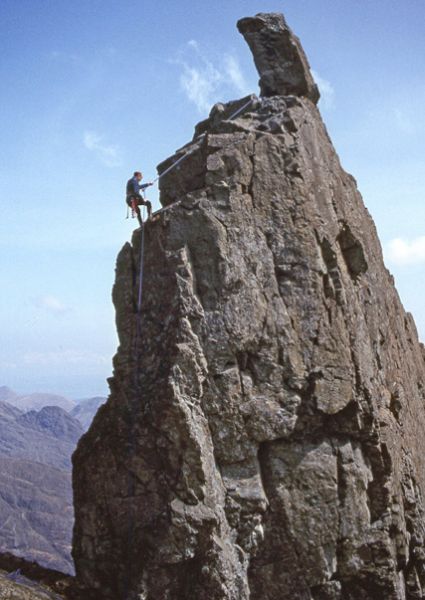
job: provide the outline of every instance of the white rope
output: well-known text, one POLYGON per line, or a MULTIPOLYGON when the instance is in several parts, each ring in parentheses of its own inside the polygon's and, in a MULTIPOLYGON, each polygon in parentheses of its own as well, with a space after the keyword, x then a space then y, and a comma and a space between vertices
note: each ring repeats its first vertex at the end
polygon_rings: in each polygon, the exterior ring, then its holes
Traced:
MULTIPOLYGON (((197 146, 192 148, 192 149, 185 153, 164 171, 153 180, 152 184, 157 182, 180 164, 184 160, 190 156, 196 149, 197 151, 197 146)), ((245 110, 253 101, 251 97, 247 102, 230 115, 226 120, 232 120, 245 110)), ((152 216, 157 215, 163 212, 172 206, 179 204, 181 202, 176 202, 168 207, 164 207, 153 213, 152 212, 152 216)), ((206 131, 198 136, 195 141, 198 141, 206 135, 206 131)), ((145 219, 145 206, 143 206, 143 222, 145 219)), ((127 219, 129 209, 127 208, 127 219)), ((144 190, 143 192, 143 198, 144 196, 144 190)))
POLYGON ((235 118, 237 116, 246 108, 253 102, 252 98, 250 98, 250 100, 245 104, 237 110, 229 117, 225 120, 231 120, 235 118))
MULTIPOLYGON (((176 167, 186 158, 192 154, 197 148, 196 146, 182 156, 175 162, 157 177, 153 180, 153 184, 158 181, 176 167)), ((251 97, 250 100, 228 117, 226 120, 233 120, 237 116, 251 104, 253 100, 251 97)), ((195 139, 198 140, 206 135, 206 131, 200 135, 195 139)))

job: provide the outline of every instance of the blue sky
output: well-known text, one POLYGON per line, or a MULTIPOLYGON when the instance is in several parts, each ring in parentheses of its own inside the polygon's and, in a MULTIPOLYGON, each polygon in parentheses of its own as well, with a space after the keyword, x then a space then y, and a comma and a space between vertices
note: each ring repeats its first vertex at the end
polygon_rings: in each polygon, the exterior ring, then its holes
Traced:
MULTIPOLYGON (((344 167, 356 177, 365 202, 376 222, 387 260, 406 308, 414 313, 421 337, 425 339, 424 281, 425 247, 425 160, 423 139, 425 134, 425 38, 423 34, 425 7, 423 0, 363 0, 288 0, 280 2, 241 0, 207 2, 132 0, 0 0, 0 129, 0 198, 1 206, 0 237, 2 293, 0 297, 0 382, 23 392, 50 391, 78 397, 104 393, 117 343, 111 298, 116 253, 130 236, 134 222, 124 220, 123 187, 131 171, 142 168, 148 180, 155 177, 155 166, 191 137, 195 123, 206 116, 212 103, 258 91, 256 74, 248 47, 236 30, 236 19, 262 11, 281 11, 301 39, 322 90, 321 111, 344 167)), ((156 187, 148 195, 157 204, 156 187)))

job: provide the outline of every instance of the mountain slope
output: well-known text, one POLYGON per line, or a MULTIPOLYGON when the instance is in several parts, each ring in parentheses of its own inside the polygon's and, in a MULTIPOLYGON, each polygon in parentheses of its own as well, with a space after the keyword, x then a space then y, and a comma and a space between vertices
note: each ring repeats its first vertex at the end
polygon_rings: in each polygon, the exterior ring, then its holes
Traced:
POLYGON ((16 412, 16 408, 8 406, 0 402, 0 455, 34 461, 62 469, 69 470, 71 465, 70 458, 75 446, 76 441, 83 431, 80 422, 58 407, 50 407, 42 409, 39 413, 32 411, 28 413, 16 412), (46 415, 50 416, 46 423, 46 415))
POLYGON ((37 561, 42 565, 68 573, 73 571, 73 566, 70 558, 73 518, 71 480, 69 472, 28 460, 0 456, 0 552, 8 551, 25 558, 37 561))
POLYGON ((32 410, 23 414, 16 419, 16 422, 25 427, 44 434, 52 436, 57 439, 75 444, 83 433, 83 430, 80 421, 69 414, 57 406, 47 406, 38 411, 32 410))
POLYGON ((0 401, 4 402, 8 402, 9 404, 13 404, 13 402, 18 396, 15 392, 8 387, 6 386, 0 386, 0 401))
POLYGON ((73 519, 71 480, 71 455, 79 438, 83 431, 80 423, 59 407, 46 407, 39 411, 23 413, 16 408, 4 402, 0 402, 0 551, 8 551, 27 558, 37 560, 40 564, 67 572, 72 572, 73 568, 70 553, 73 519))
POLYGON ((71 416, 79 420, 85 432, 88 429, 92 421, 100 406, 105 403, 107 399, 104 397, 94 397, 92 398, 84 399, 79 401, 77 405, 70 411, 71 416))

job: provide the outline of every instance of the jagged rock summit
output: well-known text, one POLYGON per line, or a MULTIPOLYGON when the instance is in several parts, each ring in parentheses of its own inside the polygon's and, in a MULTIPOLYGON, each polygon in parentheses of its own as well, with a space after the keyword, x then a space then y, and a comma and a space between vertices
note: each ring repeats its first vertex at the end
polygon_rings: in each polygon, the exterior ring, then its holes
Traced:
POLYGON ((253 54, 255 64, 260 74, 260 87, 262 96, 288 95, 292 94, 306 97, 316 103, 319 99, 320 94, 311 74, 307 58, 298 39, 289 28, 282 14, 276 13, 260 13, 255 16, 239 20, 237 26, 247 42, 253 54))
POLYGON ((188 158, 161 179, 161 203, 168 208, 145 226, 143 298, 141 314, 136 313, 140 281, 141 231, 119 253, 113 294, 120 345, 115 357, 110 399, 101 408, 74 455, 75 528, 73 553, 80 589, 100 599, 127 600, 411 600, 424 596, 425 390, 424 354, 411 316, 405 313, 384 262, 376 230, 357 190, 355 180, 342 169, 319 114, 302 50, 280 17, 261 15, 238 24, 250 43, 262 80, 262 96, 214 106, 209 118, 197 126, 194 139, 158 169, 162 172, 186 151, 188 158), (287 87, 300 65, 306 81, 287 87), (276 21, 276 35, 262 34, 276 21), (228 117, 247 105, 233 120, 228 117))

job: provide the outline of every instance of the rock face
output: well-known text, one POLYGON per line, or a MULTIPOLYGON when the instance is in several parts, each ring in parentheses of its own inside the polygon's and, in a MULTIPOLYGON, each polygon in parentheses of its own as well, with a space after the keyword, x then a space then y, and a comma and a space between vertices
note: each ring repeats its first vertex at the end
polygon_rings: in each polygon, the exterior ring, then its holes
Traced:
POLYGON ((262 96, 288 95, 292 94, 307 97, 316 103, 320 96, 318 88, 312 77, 307 58, 298 39, 288 27, 283 15, 274 13, 260 13, 254 17, 241 19, 238 23, 238 29, 243 35, 253 53, 255 64, 260 74, 260 87, 262 96))
POLYGON ((36 563, 25 560, 8 553, 0 553, 0 598, 7 600, 61 600, 61 598, 72 598, 75 600, 83 600, 73 593, 74 581, 72 577, 67 576, 60 572, 44 568, 36 563))
MULTIPOLYGON (((74 454, 74 493, 76 517, 73 552, 80 585, 102 599, 189 600, 395 600, 421 598, 425 592, 424 545, 425 441, 425 358, 411 316, 405 313, 384 263, 375 228, 350 175, 343 171, 310 92, 270 84, 273 96, 255 100, 232 121, 228 118, 243 101, 214 107, 210 119, 197 127, 195 139, 184 148, 190 156, 161 180, 161 202, 168 208, 145 226, 142 313, 137 317, 141 247, 140 230, 118 255, 114 292, 120 347, 115 357, 110 399, 98 413, 74 454)), ((276 34, 266 43, 248 37, 258 65, 269 43, 270 72, 285 71, 286 66, 274 61, 288 46, 304 57, 294 37, 281 46, 280 17, 276 34)), ((259 20, 268 24, 277 18, 262 15, 239 24, 246 37, 259 20)))

